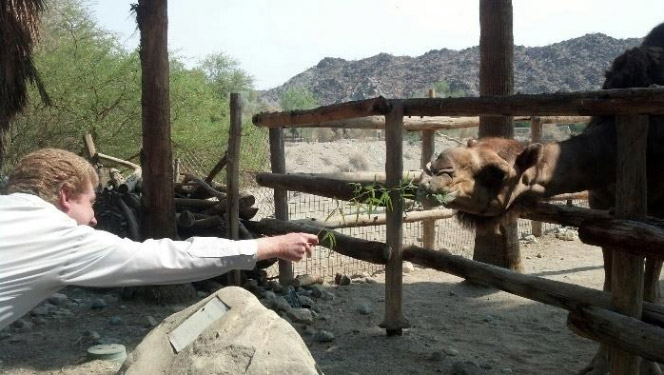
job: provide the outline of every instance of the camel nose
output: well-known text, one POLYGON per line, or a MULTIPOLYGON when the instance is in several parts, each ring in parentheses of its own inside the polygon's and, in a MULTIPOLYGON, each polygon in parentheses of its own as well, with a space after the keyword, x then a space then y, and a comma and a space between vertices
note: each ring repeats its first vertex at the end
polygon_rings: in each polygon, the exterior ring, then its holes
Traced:
POLYGON ((426 164, 424 168, 424 173, 425 173, 430 176, 433 176, 433 174, 431 170, 432 166, 432 163, 430 162, 426 164))

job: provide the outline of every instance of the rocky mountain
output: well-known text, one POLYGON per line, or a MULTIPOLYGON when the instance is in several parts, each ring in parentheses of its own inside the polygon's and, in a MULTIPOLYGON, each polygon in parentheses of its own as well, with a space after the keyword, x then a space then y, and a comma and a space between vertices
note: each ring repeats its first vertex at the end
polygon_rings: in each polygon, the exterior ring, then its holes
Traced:
MULTIPOLYGON (((266 102, 276 106, 282 93, 292 87, 303 87, 311 91, 321 105, 369 98, 381 95, 388 98, 426 97, 429 89, 434 83, 444 81, 451 90, 469 96, 477 96, 479 91, 479 46, 456 51, 448 49, 432 50, 418 57, 396 56, 385 53, 359 60, 352 61, 329 57, 323 59, 315 66, 293 77, 281 86, 261 92, 260 97, 266 102)), ((602 84, 605 72, 614 58, 627 49, 640 44, 640 38, 616 39, 600 33, 595 33, 542 47, 515 46, 514 55, 515 81, 515 92, 531 94, 598 89, 602 84)))

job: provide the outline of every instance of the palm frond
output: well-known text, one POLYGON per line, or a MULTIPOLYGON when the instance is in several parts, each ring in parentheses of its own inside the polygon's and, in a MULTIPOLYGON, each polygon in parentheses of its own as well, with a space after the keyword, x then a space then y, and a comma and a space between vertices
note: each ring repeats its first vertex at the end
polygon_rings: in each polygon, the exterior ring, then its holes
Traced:
POLYGON ((27 102, 28 96, 27 85, 28 81, 36 86, 44 102, 48 104, 50 100, 46 92, 45 88, 32 59, 32 49, 39 37, 39 19, 45 7, 45 0, 0 0, 0 120, 0 128, 7 128, 9 120, 23 109, 27 102))

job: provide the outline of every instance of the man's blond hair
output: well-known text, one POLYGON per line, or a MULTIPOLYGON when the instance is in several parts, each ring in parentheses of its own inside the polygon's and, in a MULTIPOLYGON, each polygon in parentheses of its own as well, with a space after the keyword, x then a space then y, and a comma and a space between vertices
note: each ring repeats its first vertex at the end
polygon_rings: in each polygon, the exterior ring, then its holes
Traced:
POLYGON ((34 194, 53 204, 58 201, 61 189, 65 187, 73 190, 75 194, 80 194, 86 191, 89 182, 94 188, 99 182, 96 171, 88 161, 72 152, 60 149, 46 148, 28 154, 19 161, 9 175, 5 190, 7 194, 16 192, 34 194))

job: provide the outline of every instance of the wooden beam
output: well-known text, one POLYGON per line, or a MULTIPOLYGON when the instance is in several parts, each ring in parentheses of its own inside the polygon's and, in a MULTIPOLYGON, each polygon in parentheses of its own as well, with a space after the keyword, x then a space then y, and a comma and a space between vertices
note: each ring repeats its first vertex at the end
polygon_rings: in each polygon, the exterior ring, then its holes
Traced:
POLYGON ((597 246, 605 246, 613 248, 620 252, 626 252, 630 254, 645 256, 662 259, 664 258, 664 228, 646 223, 642 222, 616 219, 605 219, 584 222, 579 228, 579 237, 585 243, 597 246))
MULTIPOLYGON (((568 315, 567 325, 574 332, 584 337, 618 348, 633 355, 637 355, 649 360, 660 362, 664 361, 664 329, 644 323, 637 319, 625 316, 609 310, 592 306, 586 306, 568 315)), ((632 372, 622 372, 626 374, 635 374, 632 372)))
POLYGON ((285 112, 261 113, 254 115, 252 119, 255 126, 274 128, 290 125, 308 124, 375 115, 383 115, 389 112, 391 106, 388 100, 382 97, 369 99, 360 101, 349 102, 320 107, 312 110, 305 110, 285 112))
MULTIPOLYGON (((531 142, 536 143, 541 143, 543 138, 543 126, 542 121, 540 117, 532 117, 530 121, 531 121, 531 142)), ((536 237, 542 237, 542 222, 538 221, 531 221, 532 234, 536 237)))
POLYGON ((228 155, 227 151, 224 151, 221 158, 215 165, 204 180, 206 183, 211 184, 216 176, 223 168, 227 163, 227 155, 228 155))
MULTIPOLYGON (((272 172, 282 174, 286 173, 285 149, 283 135, 283 128, 270 128, 269 133, 270 154, 271 168, 272 172)), ((276 220, 289 221, 287 188, 277 187, 273 189, 275 209, 275 216, 276 220)), ((291 283, 294 277, 292 262, 281 259, 278 261, 279 273, 279 280, 282 285, 287 285, 291 283)))
POLYGON ((567 193, 561 194, 546 198, 541 199, 546 202, 554 201, 558 201, 581 200, 588 200, 588 192, 586 191, 581 191, 583 192, 571 193, 567 193))
MULTIPOLYGON (((386 183, 386 173, 382 172, 360 171, 362 172, 344 172, 322 173, 292 173, 288 175, 292 175, 315 177, 319 177, 350 182, 370 183, 373 182, 386 183)), ((407 170, 402 173, 402 180, 408 180, 416 184, 420 182, 422 177, 422 170, 407 170)))
POLYGON ((243 223, 247 229, 265 235, 276 235, 285 234, 293 232, 303 232, 317 235, 320 241, 320 245, 346 256, 376 264, 385 264, 391 259, 392 251, 388 245, 379 242, 360 239, 327 229, 319 226, 307 224, 289 222, 266 218, 259 221, 244 221, 243 223), (330 242, 330 238, 334 239, 333 243, 330 242))
MULTIPOLYGON (((647 193, 646 160, 648 121, 647 116, 617 116, 615 125, 617 134, 616 202, 615 213, 616 218, 642 220, 647 217, 647 193)), ((615 311, 640 320, 642 313, 644 269, 644 257, 640 255, 635 255, 620 251, 613 251, 612 260, 611 292, 613 297, 612 303, 615 311)), ((635 374, 639 372, 639 358, 618 345, 609 348, 609 356, 611 363, 611 374, 619 375, 624 374, 635 374)), ((611 246, 611 250, 627 250, 634 245, 621 246, 611 246)))
POLYGON ((97 154, 96 148, 94 142, 90 133, 86 133, 84 136, 84 141, 88 154, 90 158, 95 158, 97 154))
MULTIPOLYGON (((240 95, 237 93, 230 93, 230 122, 228 142, 228 148, 225 154, 227 165, 227 191, 226 230, 227 238, 234 240, 239 240, 239 221, 240 207, 239 200, 240 196, 239 187, 239 168, 241 145, 242 123, 242 104, 240 95)), ((228 275, 227 279, 230 285, 240 286, 241 282, 240 270, 232 270, 228 275)), ((210 173, 210 183, 214 175, 210 173)), ((218 166, 222 163, 217 163, 218 166)))
MULTIPOLYGON (((426 169, 427 164, 433 160, 435 151, 435 142, 436 130, 426 130, 421 132, 422 144, 420 163, 420 167, 422 170, 426 169)), ((425 220, 421 222, 422 238, 422 245, 426 248, 435 248, 436 232, 435 220, 425 220)), ((431 89, 429 91, 429 98, 435 98, 436 96, 435 90, 431 89)))
MULTIPOLYGON (((611 308, 611 297, 609 293, 594 289, 529 275, 519 273, 503 268, 475 261, 443 251, 436 251, 415 246, 408 246, 403 251, 403 260, 425 267, 448 273, 478 283, 483 284, 535 301, 572 311, 576 311, 580 308, 590 305, 606 309, 611 308)), ((651 303, 644 303, 643 321, 664 329, 664 306, 651 303)), ((658 339, 664 341, 664 335, 658 339)), ((664 351, 660 354, 664 355, 664 351)))
MULTIPOLYGON (((470 128, 479 126, 479 117, 473 116, 460 117, 440 116, 429 116, 425 117, 417 116, 404 117, 404 130, 411 131, 425 131, 444 130, 470 128)), ((385 123, 384 116, 368 116, 362 117, 312 123, 284 124, 281 127, 288 128, 330 128, 353 129, 385 129, 385 123)), ((566 124, 585 123, 589 121, 590 116, 543 116, 539 117, 543 124, 556 124, 561 125, 566 124)), ((530 121, 531 116, 521 116, 514 119, 514 121, 530 121)), ((274 125, 266 126, 261 124, 260 127, 277 127, 280 125, 274 125)))
POLYGON ((541 124, 547 124, 566 125, 580 123, 585 123, 589 122, 592 117, 590 116, 519 116, 514 118, 514 122, 527 122, 537 118, 541 124))
MULTIPOLYGON (((479 123, 478 117, 417 117, 412 117, 404 118, 404 129, 409 131, 442 130, 477 127, 479 123)), ((385 121, 384 116, 369 116, 365 117, 351 118, 346 119, 313 123, 309 123, 287 124, 283 126, 286 128, 300 127, 315 128, 369 129, 385 129, 385 121)))
POLYGON ((632 88, 630 89, 616 89, 569 93, 542 94, 530 95, 521 94, 506 96, 492 96, 457 98, 440 98, 432 99, 424 98, 391 100, 391 104, 403 103, 406 116, 533 116, 596 115, 609 115, 618 114, 623 115, 647 113, 652 114, 664 114, 664 88, 632 88))
POLYGON ((568 226, 580 227, 585 220, 610 219, 609 212, 605 210, 591 209, 564 205, 539 202, 522 204, 518 208, 520 218, 558 224, 568 226))
MULTIPOLYGON (((291 222, 315 224, 325 228, 337 228, 360 227, 380 225, 384 225, 387 221, 387 214, 360 214, 358 215, 350 214, 339 217, 338 216, 327 220, 322 220, 314 218, 297 220, 291 222)), ((425 220, 433 220, 449 218, 453 217, 456 213, 452 210, 439 208, 430 210, 418 211, 412 211, 404 213, 402 220, 403 223, 418 222, 425 220)))
MULTIPOLYGON (((664 88, 629 88, 567 93, 497 96, 453 98, 387 99, 379 97, 362 101, 336 104, 303 111, 262 113, 253 116, 253 123, 260 127, 310 127, 320 123, 346 120, 361 117, 385 115, 395 103, 403 103, 405 117, 434 116, 502 116, 546 116, 543 123, 562 123, 562 116, 577 116, 572 123, 586 121, 578 116, 622 114, 664 114, 664 88)), ((355 127, 351 122, 346 125, 331 125, 331 127, 355 127)), ((377 126, 381 123, 379 119, 374 119, 375 124, 367 127, 377 126)))
POLYGON ((386 229, 386 243, 392 250, 392 257, 385 269, 385 315, 380 327, 385 328, 387 336, 402 335, 403 328, 407 328, 411 325, 402 314, 402 245, 403 232, 402 219, 404 202, 401 196, 401 192, 396 189, 400 184, 403 168, 402 146, 403 142, 403 107, 398 104, 393 106, 391 111, 386 117, 386 129, 385 133, 386 147, 386 183, 389 190, 389 195, 391 202, 391 209, 387 210, 386 229))
MULTIPOLYGON (((378 182, 370 181, 355 181, 341 180, 334 178, 329 178, 319 177, 315 175, 298 174, 257 173, 256 180, 259 185, 267 187, 284 189, 349 201, 355 200, 361 202, 366 198, 367 193, 366 186, 372 188, 380 194, 387 189, 385 185, 378 182), (366 188, 361 191, 357 191, 357 186, 353 182, 359 183, 366 188)), ((404 192, 415 195, 418 187, 414 185, 410 188, 404 190, 404 192)))

